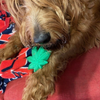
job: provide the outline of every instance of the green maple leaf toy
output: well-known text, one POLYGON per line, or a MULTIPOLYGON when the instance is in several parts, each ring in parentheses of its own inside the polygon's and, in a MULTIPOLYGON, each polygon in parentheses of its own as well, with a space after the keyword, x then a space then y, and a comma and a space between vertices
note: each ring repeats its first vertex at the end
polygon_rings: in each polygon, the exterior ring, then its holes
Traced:
POLYGON ((34 73, 35 72, 38 70, 44 68, 42 67, 48 63, 47 59, 48 60, 51 54, 51 51, 48 51, 46 50, 42 47, 41 47, 38 49, 37 47, 33 47, 32 50, 32 56, 27 57, 27 59, 30 63, 28 69, 34 69, 34 73))

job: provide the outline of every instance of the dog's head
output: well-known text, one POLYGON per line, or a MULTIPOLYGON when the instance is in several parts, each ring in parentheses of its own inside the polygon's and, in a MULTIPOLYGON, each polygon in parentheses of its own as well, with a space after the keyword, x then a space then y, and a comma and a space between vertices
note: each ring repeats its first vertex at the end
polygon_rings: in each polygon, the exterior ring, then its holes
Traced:
MULTIPOLYGON (((68 22, 68 20, 66 20, 66 13, 68 13, 68 0, 5 0, 7 4, 9 11, 14 18, 18 28, 18 33, 19 31, 20 38, 24 46, 30 46, 28 47, 37 46, 42 46, 48 49, 57 48, 61 46, 59 45, 63 45, 66 44, 69 40, 70 35, 69 34, 70 26, 68 22)), ((71 9, 73 9, 72 7, 71 9)), ((73 13, 75 13, 74 11, 73 13)))

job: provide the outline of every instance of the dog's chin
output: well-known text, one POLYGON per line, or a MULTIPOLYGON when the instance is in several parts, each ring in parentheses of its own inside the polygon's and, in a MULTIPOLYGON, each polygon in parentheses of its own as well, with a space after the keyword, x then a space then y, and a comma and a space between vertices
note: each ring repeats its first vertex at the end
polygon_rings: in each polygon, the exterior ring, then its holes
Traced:
POLYGON ((66 43, 66 42, 59 40, 55 41, 57 42, 51 42, 43 44, 41 44, 35 43, 30 46, 30 48, 37 46, 39 49, 39 47, 43 47, 43 48, 48 50, 55 51, 63 47, 66 43))
POLYGON ((35 47, 35 46, 39 48, 39 47, 43 47, 45 49, 53 51, 59 49, 60 45, 58 45, 54 43, 49 43, 45 44, 35 44, 31 46, 30 47, 30 48, 35 47))
POLYGON ((54 43, 52 43, 48 44, 50 43, 44 45, 40 45, 43 46, 45 49, 55 51, 53 50, 58 50, 60 48, 60 44, 54 43))

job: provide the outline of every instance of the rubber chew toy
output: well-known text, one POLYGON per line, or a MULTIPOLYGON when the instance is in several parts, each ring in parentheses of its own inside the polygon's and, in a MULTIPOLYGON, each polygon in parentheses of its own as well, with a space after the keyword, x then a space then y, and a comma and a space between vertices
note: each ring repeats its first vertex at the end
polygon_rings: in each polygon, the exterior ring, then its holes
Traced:
POLYGON ((38 49, 37 47, 33 47, 32 50, 32 56, 27 57, 27 59, 30 63, 28 69, 34 69, 34 73, 35 72, 38 70, 44 68, 42 67, 48 63, 47 59, 48 60, 51 54, 51 51, 48 51, 46 50, 42 47, 41 47, 38 49))

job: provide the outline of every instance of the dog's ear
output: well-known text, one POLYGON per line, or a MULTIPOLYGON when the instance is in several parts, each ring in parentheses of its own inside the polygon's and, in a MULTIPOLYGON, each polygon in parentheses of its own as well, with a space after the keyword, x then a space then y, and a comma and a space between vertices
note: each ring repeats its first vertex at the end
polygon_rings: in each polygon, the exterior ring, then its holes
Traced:
POLYGON ((7 7, 8 10, 13 17, 18 27, 19 25, 20 27, 20 24, 22 20, 23 17, 22 16, 24 15, 24 11, 23 4, 24 3, 23 0, 5 0, 7 7))

